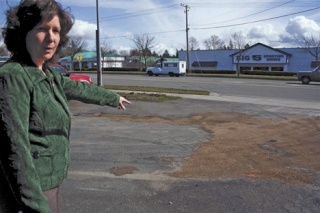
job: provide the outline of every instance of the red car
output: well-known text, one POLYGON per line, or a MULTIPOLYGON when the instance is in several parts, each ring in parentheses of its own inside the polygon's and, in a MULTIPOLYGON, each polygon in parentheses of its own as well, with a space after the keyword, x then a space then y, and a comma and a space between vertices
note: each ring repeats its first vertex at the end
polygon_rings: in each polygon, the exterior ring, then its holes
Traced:
POLYGON ((52 64, 49 66, 59 73, 65 76, 67 76, 72 80, 93 84, 93 83, 90 76, 81 74, 75 74, 71 73, 63 67, 61 65, 57 64, 52 64))

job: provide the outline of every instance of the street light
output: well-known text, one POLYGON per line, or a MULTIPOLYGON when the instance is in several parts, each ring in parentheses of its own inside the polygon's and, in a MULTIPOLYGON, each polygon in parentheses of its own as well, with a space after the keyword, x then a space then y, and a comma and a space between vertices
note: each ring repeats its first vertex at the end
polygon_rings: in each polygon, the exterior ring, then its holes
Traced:
POLYGON ((98 0, 96 0, 96 6, 97 22, 96 39, 96 46, 97 64, 97 84, 98 86, 102 86, 102 77, 101 60, 101 56, 100 39, 100 34, 99 17, 99 9, 98 0))

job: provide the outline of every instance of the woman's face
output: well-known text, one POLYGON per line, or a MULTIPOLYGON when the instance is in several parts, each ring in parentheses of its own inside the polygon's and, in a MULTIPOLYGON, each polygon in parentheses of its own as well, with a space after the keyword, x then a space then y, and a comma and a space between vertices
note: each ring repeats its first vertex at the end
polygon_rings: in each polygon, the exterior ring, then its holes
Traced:
POLYGON ((36 64, 38 68, 42 69, 42 66, 45 61, 52 58, 55 52, 60 41, 60 32, 61 28, 58 16, 54 16, 53 19, 47 22, 41 22, 37 24, 34 28, 27 33, 26 40, 26 46, 27 50, 31 57, 32 61, 36 64))

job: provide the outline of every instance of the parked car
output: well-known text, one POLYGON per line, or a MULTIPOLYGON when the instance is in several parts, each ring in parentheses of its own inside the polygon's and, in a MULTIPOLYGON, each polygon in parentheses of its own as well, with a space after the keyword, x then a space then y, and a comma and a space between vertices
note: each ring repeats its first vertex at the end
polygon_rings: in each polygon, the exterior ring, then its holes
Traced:
POLYGON ((320 66, 319 66, 314 69, 315 70, 309 71, 300 71, 297 73, 297 77, 299 81, 300 81, 304 84, 309 84, 311 81, 320 82, 320 66))
POLYGON ((70 78, 72 80, 93 84, 93 83, 90 76, 82 74, 77 74, 71 73, 63 67, 61 65, 57 64, 50 64, 51 69, 52 68, 59 73, 70 78))

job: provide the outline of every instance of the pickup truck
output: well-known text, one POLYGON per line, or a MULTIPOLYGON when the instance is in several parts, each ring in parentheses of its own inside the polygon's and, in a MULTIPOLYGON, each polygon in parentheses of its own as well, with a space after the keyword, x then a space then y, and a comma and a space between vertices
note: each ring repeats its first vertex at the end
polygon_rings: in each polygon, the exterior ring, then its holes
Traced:
POLYGON ((150 76, 156 75, 154 76, 163 75, 168 75, 171 77, 175 76, 178 77, 181 75, 185 75, 186 73, 186 62, 184 61, 164 61, 164 62, 156 64, 156 66, 154 67, 147 67, 146 72, 146 73, 149 77, 150 76))
POLYGON ((297 74, 297 79, 303 83, 304 84, 308 84, 312 81, 316 82, 320 82, 320 66, 319 66, 314 69, 315 70, 309 71, 299 71, 297 74))

